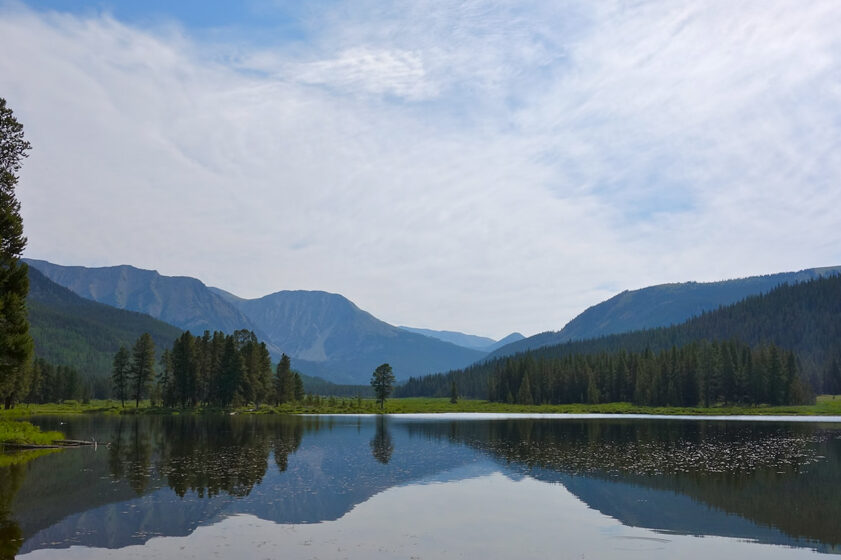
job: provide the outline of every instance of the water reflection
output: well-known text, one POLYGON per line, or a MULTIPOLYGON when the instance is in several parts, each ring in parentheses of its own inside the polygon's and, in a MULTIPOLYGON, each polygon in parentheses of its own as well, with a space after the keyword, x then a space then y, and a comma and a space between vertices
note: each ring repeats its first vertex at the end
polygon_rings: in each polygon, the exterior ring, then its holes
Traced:
POLYGON ((409 424, 409 431, 444 438, 479 449, 503 461, 509 469, 544 481, 561 483, 588 505, 627 524, 683 534, 732 536, 789 545, 815 546, 826 551, 841 546, 841 503, 836 492, 841 486, 841 437, 837 427, 740 422, 682 422, 594 421, 562 423, 537 419, 493 422, 457 422, 444 426, 428 423, 409 424), (721 512, 735 514, 756 524, 745 524, 721 512), (769 526, 779 530, 791 539, 766 530, 769 526))
POLYGON ((386 416, 379 416, 376 421, 376 431, 374 437, 370 443, 373 457, 379 462, 387 465, 394 451, 394 445, 387 426, 388 421, 386 416))
POLYGON ((19 462, 10 460, 8 465, 2 469, 2 476, 0 476, 0 558, 5 559, 14 557, 23 540, 22 531, 11 515, 12 511, 11 502, 21 485, 25 477, 24 466, 19 462))
MULTIPOLYGON (((841 431, 838 427, 800 424, 686 421, 578 420, 417 421, 391 417, 280 417, 177 416, 171 417, 65 417, 68 437, 90 437, 110 442, 109 448, 69 450, 24 464, 0 465, 0 553, 12 558, 20 545, 20 552, 79 545, 112 548, 145 543, 155 536, 184 536, 234 515, 246 514, 275 523, 296 524, 336 520, 383 491, 412 483, 459 481, 501 472, 510 481, 530 480, 561 485, 589 507, 630 526, 691 535, 715 535, 829 551, 841 544, 841 505, 836 491, 841 485, 841 431)), ((447 515, 458 516, 464 505, 447 504, 447 515)), ((48 418, 37 421, 45 428, 53 428, 59 419, 48 418)))

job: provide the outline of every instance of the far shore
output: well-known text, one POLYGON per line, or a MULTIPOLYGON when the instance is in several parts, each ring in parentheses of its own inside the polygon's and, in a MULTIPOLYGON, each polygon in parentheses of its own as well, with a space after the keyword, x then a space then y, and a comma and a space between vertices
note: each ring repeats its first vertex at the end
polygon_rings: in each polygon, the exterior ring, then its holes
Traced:
POLYGON ((167 415, 190 414, 382 414, 455 413, 513 413, 538 414, 614 414, 700 416, 752 416, 759 415, 782 416, 841 416, 841 396, 821 395, 813 405, 764 406, 750 406, 721 404, 710 407, 650 407, 624 402, 592 404, 538 405, 525 405, 501 403, 475 399, 460 399, 454 404, 447 398, 402 398, 388 399, 383 408, 372 398, 310 397, 301 401, 281 404, 277 406, 266 404, 223 409, 210 407, 180 408, 162 408, 143 401, 136 408, 133 402, 122 406, 118 400, 95 400, 85 404, 73 401, 57 404, 20 404, 12 409, 0 411, 0 419, 24 418, 28 416, 47 414, 158 414, 167 415))
POLYGON ((813 405, 779 406, 757 406, 719 405, 711 407, 645 407, 623 402, 615 403, 551 405, 522 405, 492 402, 475 399, 459 399, 455 404, 448 398, 410 398, 388 399, 383 407, 373 399, 326 397, 310 397, 302 401, 282 404, 277 406, 267 405, 223 409, 206 407, 186 408, 165 408, 153 406, 147 401, 141 403, 139 407, 127 403, 125 407, 117 400, 96 400, 85 404, 73 401, 56 404, 21 404, 12 409, 0 410, 0 450, 3 443, 50 445, 55 440, 64 440, 64 435, 57 432, 40 432, 37 427, 25 421, 29 417, 41 415, 92 414, 117 415, 259 415, 284 414, 288 415, 387 414, 395 415, 452 414, 462 418, 512 414, 512 418, 530 418, 574 416, 579 417, 625 417, 630 418, 659 417, 724 419, 751 418, 778 419, 812 417, 816 422, 823 418, 830 422, 841 422, 841 396, 821 395, 813 405))

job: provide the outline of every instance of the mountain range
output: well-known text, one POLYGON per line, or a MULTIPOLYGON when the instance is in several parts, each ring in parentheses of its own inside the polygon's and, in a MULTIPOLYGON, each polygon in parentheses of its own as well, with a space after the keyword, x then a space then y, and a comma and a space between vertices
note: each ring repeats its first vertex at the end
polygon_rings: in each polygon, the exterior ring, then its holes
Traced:
POLYGON ((54 364, 69 365, 81 371, 101 376, 110 372, 114 353, 122 346, 130 347, 142 333, 149 332, 157 346, 163 348, 171 345, 173 340, 181 334, 181 329, 142 313, 125 310, 88 300, 49 280, 34 267, 29 267, 29 294, 27 300, 30 328, 38 356, 54 364))
POLYGON ((443 331, 420 328, 416 328, 405 326, 400 326, 401 329, 423 335, 435 338, 461 346, 474 349, 485 352, 492 352, 497 349, 525 338, 520 332, 514 332, 497 341, 486 337, 477 336, 454 331, 443 331))
POLYGON ((145 270, 126 265, 98 268, 58 265, 41 260, 26 259, 30 268, 80 297, 115 308, 143 313, 180 329, 200 333, 206 330, 218 330, 228 333, 238 329, 250 329, 266 342, 275 360, 284 352, 291 356, 293 367, 308 375, 315 375, 334 382, 352 384, 367 384, 374 369, 385 361, 392 366, 398 379, 465 366, 482 358, 486 352, 395 327, 372 316, 341 295, 314 291, 281 291, 256 299, 244 299, 217 288, 211 288, 195 278, 164 276, 155 271, 145 270))
MULTIPOLYGON (((63 325, 73 321, 87 321, 83 330, 77 325, 70 330, 89 334, 72 336, 79 348, 74 365, 87 368, 95 361, 99 372, 108 364, 90 348, 92 336, 103 347, 129 343, 140 334, 133 331, 141 328, 157 333, 164 347, 183 329, 199 334, 205 330, 229 332, 239 329, 253 330, 265 342, 276 360, 282 351, 292 358, 293 367, 305 374, 338 383, 367 385, 372 370, 382 363, 391 363, 398 380, 463 368, 470 364, 541 347, 641 329, 677 324, 699 314, 768 291, 783 283, 794 283, 841 272, 841 267, 830 267, 707 283, 691 282, 653 286, 619 294, 582 312, 559 331, 547 332, 526 338, 516 332, 499 341, 452 331, 393 326, 372 316, 341 295, 317 291, 280 291, 257 299, 245 299, 190 277, 171 277, 127 265, 97 268, 58 265, 41 260, 28 259, 34 288, 30 298, 30 314, 36 318, 51 315, 48 325, 63 325), (114 324, 134 326, 118 335, 105 334, 107 321, 89 319, 106 316, 105 308, 138 312, 131 316, 109 316, 114 324), (61 293, 62 304, 45 297, 47 293, 61 293), (82 302, 101 302, 102 307, 86 308, 82 302), (52 281, 68 290, 61 291, 46 286, 52 281), (142 313, 159 322, 145 324, 142 313), (97 325, 101 332, 94 337, 91 325, 97 325)), ((57 332, 48 333, 42 321, 35 320, 33 329, 41 355, 53 356, 65 352, 56 349, 57 332)))
POLYGON ((571 341, 584 340, 615 334, 678 324, 701 313, 738 302, 750 296, 768 292, 778 286, 802 282, 825 276, 841 273, 841 266, 834 266, 706 283, 692 282, 663 284, 630 291, 624 291, 603 302, 588 308, 565 325, 561 330, 544 332, 511 343, 498 348, 486 357, 490 359, 571 341))

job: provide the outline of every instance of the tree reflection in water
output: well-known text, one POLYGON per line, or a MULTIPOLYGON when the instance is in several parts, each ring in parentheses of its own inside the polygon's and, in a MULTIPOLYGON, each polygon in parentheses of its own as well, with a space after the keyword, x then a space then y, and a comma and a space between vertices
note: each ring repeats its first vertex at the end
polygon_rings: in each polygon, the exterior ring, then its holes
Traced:
POLYGON ((383 464, 388 464, 392 456, 394 449, 394 445, 388 428, 387 417, 379 415, 376 421, 375 434, 370 443, 372 454, 377 461, 383 464))
POLYGON ((29 451, 6 453, 0 453, 0 560, 14 559, 25 538, 20 527, 13 517, 12 510, 12 503, 27 474, 27 463, 36 458, 52 453, 57 450, 35 450, 29 451))
POLYGON ((841 487, 841 436, 838 427, 781 423, 650 420, 485 420, 403 419, 399 417, 338 417, 200 416, 187 415, 166 417, 75 418, 65 426, 75 437, 93 433, 98 441, 111 441, 110 449, 66 451, 23 466, 0 466, 0 553, 10 558, 17 552, 74 545, 118 547, 145 542, 154 535, 183 535, 232 513, 246 513, 279 523, 311 523, 342 518, 357 505, 392 487, 443 475, 445 479, 497 470, 518 481, 523 476, 562 485, 590 507, 627 525, 680 534, 713 535, 829 551, 841 541, 841 504, 834 490, 841 487))
POLYGON ((114 478, 127 480, 139 495, 144 492, 151 477, 161 478, 181 498, 191 491, 199 497, 212 497, 224 492, 232 496, 246 497, 262 479, 266 472, 270 451, 274 451, 275 461, 281 473, 287 469, 288 455, 297 451, 302 439, 303 427, 300 421, 291 420, 280 424, 274 432, 256 418, 205 417, 185 415, 136 419, 120 419, 111 435, 109 453, 109 467, 114 478), (153 442, 148 438, 150 433, 156 436, 153 442))
MULTIPOLYGON (((407 425, 411 434, 449 439, 452 443, 469 445, 501 460, 510 468, 546 482, 560 482, 589 505, 630 525, 653 513, 638 504, 625 503, 626 493, 613 494, 611 499, 595 503, 596 495, 591 492, 598 482, 621 483, 684 495, 701 504, 751 520, 761 526, 774 527, 795 538, 823 543, 835 547, 841 545, 841 504, 836 489, 841 487, 841 442, 837 429, 822 429, 813 425, 759 422, 595 420, 557 421, 537 419, 484 422, 421 423, 407 425)), ((690 527, 693 520, 683 520, 690 527)))

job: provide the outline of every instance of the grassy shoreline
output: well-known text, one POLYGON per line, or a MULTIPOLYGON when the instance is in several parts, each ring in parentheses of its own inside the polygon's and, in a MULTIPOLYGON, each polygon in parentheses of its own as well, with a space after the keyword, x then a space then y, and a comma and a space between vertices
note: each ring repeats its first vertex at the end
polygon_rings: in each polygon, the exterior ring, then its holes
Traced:
MULTIPOLYGON (((283 404, 277 407, 264 405, 258 409, 251 407, 230 409, 208 408, 184 409, 169 409, 151 406, 146 402, 136 409, 133 405, 123 408, 118 401, 94 401, 88 404, 75 403, 34 405, 20 405, 14 409, 0 411, 0 422, 8 425, 8 420, 43 414, 290 414, 378 414, 445 413, 460 412, 464 413, 601 414, 693 415, 698 416, 742 415, 841 416, 841 397, 820 396, 815 405, 769 406, 714 406, 709 408, 697 407, 646 407, 623 402, 598 404, 538 405, 521 405, 490 402, 481 400, 462 399, 452 404, 448 398, 411 398, 389 399, 382 410, 373 399, 328 398, 283 404)), ((0 431, 0 442, 5 439, 0 431)))
POLYGON ((63 440, 65 436, 61 433, 56 431, 50 431, 44 432, 38 427, 28 422, 20 420, 11 420, 0 417, 0 448, 4 444, 27 445, 49 445, 58 440, 63 440))

